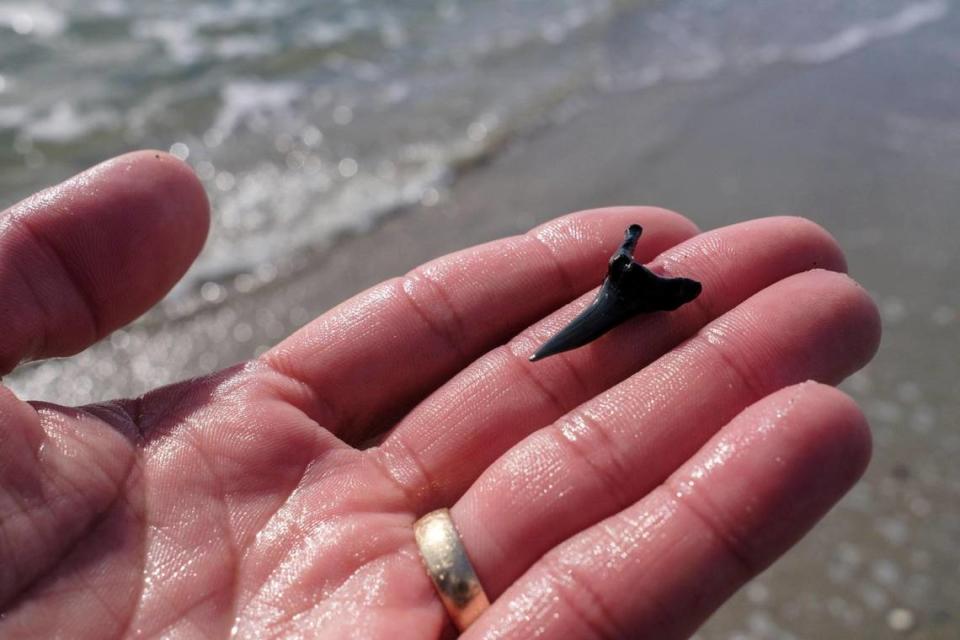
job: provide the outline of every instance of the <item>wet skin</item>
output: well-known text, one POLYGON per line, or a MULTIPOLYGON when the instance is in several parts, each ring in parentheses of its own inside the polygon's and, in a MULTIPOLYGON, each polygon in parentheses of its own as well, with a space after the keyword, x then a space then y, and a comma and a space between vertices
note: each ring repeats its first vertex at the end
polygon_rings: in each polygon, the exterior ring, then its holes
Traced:
MULTIPOLYGON (((0 638, 222 637, 437 638, 453 633, 417 555, 412 528, 419 515, 447 506, 492 603, 464 638, 684 638, 745 582, 794 544, 854 483, 869 460, 870 436, 858 406, 832 386, 868 362, 880 339, 876 309, 866 293, 846 275, 843 254, 825 230, 800 218, 760 219, 702 233, 680 215, 654 208, 618 207, 565 215, 523 234, 447 255, 371 288, 319 317, 255 360, 135 397, 76 408, 24 401, 0 386, 0 638), (703 294, 670 313, 641 314, 601 340, 531 365, 527 355, 587 307, 622 230, 636 222, 653 231, 636 245, 636 258, 656 273, 703 281, 703 294)), ((188 167, 168 155, 153 152, 125 155, 10 208, 0 223, 0 365, 6 373, 23 360, 74 354, 142 313, 179 279, 202 246, 208 224, 206 197, 188 167)))

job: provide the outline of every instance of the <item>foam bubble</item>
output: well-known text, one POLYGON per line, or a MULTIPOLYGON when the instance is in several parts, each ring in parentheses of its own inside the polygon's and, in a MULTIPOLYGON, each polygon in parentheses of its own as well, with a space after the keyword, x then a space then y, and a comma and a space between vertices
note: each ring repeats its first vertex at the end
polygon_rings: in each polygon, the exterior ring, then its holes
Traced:
POLYGON ((295 101, 303 95, 303 87, 291 81, 268 82, 255 80, 235 80, 227 83, 221 90, 222 107, 211 129, 217 132, 221 139, 231 133, 241 124, 251 124, 254 119, 263 117, 278 119, 289 113, 295 101))
POLYGON ((80 113, 73 104, 68 102, 58 102, 42 117, 32 120, 23 128, 26 135, 33 140, 62 143, 67 142, 81 138, 97 130, 109 127, 115 124, 118 119, 114 112, 103 109, 89 111, 85 113, 80 113))
POLYGON ((911 4, 889 17, 867 21, 849 27, 824 40, 795 48, 788 57, 793 60, 805 63, 824 63, 846 55, 876 40, 905 34, 919 27, 941 19, 949 12, 949 5, 941 0, 911 4))
POLYGON ((62 12, 46 4, 36 3, 15 3, 0 5, 0 25, 8 28, 21 35, 28 35, 43 38, 48 38, 62 34, 66 28, 68 23, 67 16, 62 12))

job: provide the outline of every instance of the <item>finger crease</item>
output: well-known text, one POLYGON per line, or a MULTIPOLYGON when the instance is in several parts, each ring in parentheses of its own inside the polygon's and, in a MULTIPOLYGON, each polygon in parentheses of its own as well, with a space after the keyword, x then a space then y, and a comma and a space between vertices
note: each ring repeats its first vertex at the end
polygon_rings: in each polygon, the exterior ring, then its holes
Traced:
MULTIPOLYGON (((398 283, 398 288, 413 310, 430 329, 445 342, 456 355, 462 358, 468 357, 461 345, 455 338, 452 332, 444 328, 444 323, 438 322, 428 314, 422 306, 407 289, 406 284, 407 281, 419 281, 424 280, 421 278, 408 278, 398 283)), ((449 302, 446 302, 457 323, 456 314, 449 305, 449 302)), ((437 284, 427 281, 432 288, 436 288, 437 284)), ((440 299, 446 300, 441 294, 440 299)))
POLYGON ((547 562, 557 594, 574 614, 594 633, 596 638, 613 640, 632 637, 628 630, 619 628, 615 618, 596 589, 592 587, 590 579, 584 579, 574 567, 567 566, 559 559, 547 560, 547 562), (592 606, 599 614, 588 611, 592 606), (584 600, 589 601, 589 605, 585 604, 584 600))
POLYGON ((392 484, 396 487, 402 496, 407 510, 414 515, 419 515, 437 501, 437 489, 426 467, 421 461, 419 456, 400 436, 391 440, 391 444, 398 445, 406 456, 413 464, 420 481, 416 489, 410 487, 399 479, 383 456, 384 449, 380 446, 374 451, 372 457, 380 473, 392 484))
POLYGON ((282 370, 279 364, 273 362, 266 355, 258 360, 271 372, 279 376, 297 388, 303 390, 309 399, 309 407, 284 393, 282 399, 294 406, 319 426, 327 426, 330 431, 340 431, 347 432, 349 423, 342 414, 329 399, 317 393, 313 387, 304 380, 293 374, 282 370))
MULTIPOLYGON (((29 294, 38 313, 43 319, 44 326, 49 327, 57 326, 53 315, 39 294, 35 289, 31 275, 24 272, 22 267, 18 260, 10 260, 10 264, 21 281, 25 289, 29 294)), ((42 331, 32 337, 37 341, 28 347, 30 351, 17 353, 17 358, 21 359, 45 353, 49 342, 48 331, 42 331)), ((8 368, 12 369, 16 364, 11 362, 8 368)))
POLYGON ((601 425, 580 412, 551 426, 551 431, 555 439, 577 459, 583 462, 592 472, 591 477, 599 478, 607 493, 613 496, 618 507, 631 503, 633 499, 626 481, 630 474, 617 457, 616 453, 621 447, 611 439, 610 434, 601 425), (577 423, 578 433, 582 431, 595 436, 600 442, 595 445, 596 449, 606 452, 610 462, 614 468, 610 471, 607 464, 600 464, 589 455, 589 439, 568 437, 564 432, 563 427, 567 421, 577 423))
POLYGON ((503 347, 509 355, 509 360, 512 364, 515 370, 519 371, 532 385, 536 389, 540 392, 543 398, 547 399, 554 408, 558 416, 562 416, 572 409, 573 407, 562 401, 560 397, 550 390, 548 386, 537 376, 530 370, 528 360, 514 353, 508 346, 503 347))
POLYGON ((462 339, 455 340, 451 340, 458 348, 458 352, 462 354, 462 349, 459 348, 466 342, 461 337, 468 335, 466 328, 467 324, 462 315, 453 303, 448 292, 441 284, 431 277, 421 269, 417 269, 408 274, 408 277, 424 282, 434 291, 437 297, 446 308, 456 328, 455 332, 462 339))
POLYGON ((562 262, 557 255, 552 247, 536 234, 531 232, 525 235, 535 241, 535 244, 540 246, 542 249, 541 253, 545 253, 556 270, 559 279, 567 290, 571 299, 579 295, 577 287, 574 286, 574 281, 564 267, 562 262))
POLYGON ((668 498, 680 507, 686 509, 703 527, 709 534, 719 542, 744 576, 752 576, 762 570, 745 550, 742 542, 730 532, 730 528, 723 525, 719 517, 712 515, 707 511, 718 511, 710 503, 708 498, 701 492, 694 494, 685 494, 684 488, 677 485, 677 481, 671 477, 664 485, 664 489, 669 493, 668 498), (694 495, 702 502, 703 506, 698 505, 694 499, 694 495))
POLYGON ((579 388, 579 397, 585 398, 589 398, 594 395, 592 388, 577 368, 564 353, 561 353, 553 360, 565 366, 571 378, 575 381, 579 388))
POLYGON ((73 269, 69 268, 63 257, 56 247, 32 229, 26 219, 18 218, 20 226, 40 249, 44 252, 59 269, 60 273, 76 293, 85 309, 96 338, 100 338, 103 325, 99 316, 99 308, 92 297, 74 273, 73 269))
POLYGON ((699 343, 709 346, 720 360, 722 366, 731 371, 754 400, 764 397, 767 393, 767 387, 758 376, 752 374, 750 368, 741 363, 739 359, 727 352, 725 343, 718 343, 716 335, 708 329, 697 336, 699 343))

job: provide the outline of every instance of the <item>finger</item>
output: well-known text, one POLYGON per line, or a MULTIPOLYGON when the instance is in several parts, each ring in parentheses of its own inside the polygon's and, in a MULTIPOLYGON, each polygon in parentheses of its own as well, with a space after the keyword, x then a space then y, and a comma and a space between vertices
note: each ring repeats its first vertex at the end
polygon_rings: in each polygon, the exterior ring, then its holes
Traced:
POLYGON ((870 439, 867 423, 854 403, 835 389, 811 383, 785 389, 762 400, 738 416, 665 483, 636 504, 585 531, 550 552, 505 592, 466 634, 465 638, 537 637, 550 638, 686 638, 747 579, 761 571, 805 534, 861 475, 869 459, 870 439))
POLYGON ((68 355, 79 351, 116 328, 132 320, 161 298, 183 274, 203 245, 208 225, 208 205, 201 185, 187 165, 166 154, 145 151, 120 156, 16 204, 0 216, 0 314, 4 319, 4 330, 0 336, 0 369, 5 374, 23 359, 68 355))
POLYGON ((696 233, 695 227, 680 215, 654 208, 621 207, 576 213, 550 222, 524 234, 461 251, 423 265, 403 277, 387 281, 342 304, 293 335, 262 358, 268 365, 302 384, 300 393, 321 398, 321 403, 306 397, 300 404, 327 406, 317 420, 349 442, 357 442, 384 426, 480 354, 498 344, 529 323, 588 290, 602 275, 609 257, 627 225, 638 222, 651 230, 640 242, 639 255, 645 259, 696 233))
MULTIPOLYGON (((101 517, 114 506, 128 476, 134 468, 134 449, 127 437, 101 420, 80 410, 53 407, 43 404, 33 406, 18 399, 5 387, 0 386, 0 567, 0 608, 9 613, 11 601, 65 558, 92 528, 104 525, 101 517)), ((114 550, 139 545, 140 541, 127 536, 127 540, 115 540, 114 550)), ((105 535, 100 538, 105 543, 114 537, 105 535)), ((96 559, 102 565, 106 562, 102 556, 96 559)))
POLYGON ((387 467, 417 503, 414 510, 425 511, 454 503, 487 466, 522 438, 637 371, 692 334, 710 320, 732 308, 761 289, 795 273, 818 266, 844 271, 844 258, 835 241, 821 227, 800 218, 769 218, 738 224, 705 233, 665 252, 653 264, 654 269, 703 281, 703 294, 693 303, 672 313, 641 316, 587 347, 533 364, 526 360, 538 344, 564 326, 590 299, 592 292, 529 330, 506 346, 488 354, 431 396, 430 401, 413 410, 387 439, 381 449, 387 467))
POLYGON ((875 352, 880 335, 876 308, 863 290, 845 275, 820 270, 798 274, 769 287, 707 326, 693 338, 626 381, 595 398, 527 438, 489 467, 453 509, 465 540, 476 541, 470 550, 480 576, 495 595, 555 544, 636 501, 659 484, 728 421, 752 403, 785 386, 809 379, 835 384, 865 364, 875 352))

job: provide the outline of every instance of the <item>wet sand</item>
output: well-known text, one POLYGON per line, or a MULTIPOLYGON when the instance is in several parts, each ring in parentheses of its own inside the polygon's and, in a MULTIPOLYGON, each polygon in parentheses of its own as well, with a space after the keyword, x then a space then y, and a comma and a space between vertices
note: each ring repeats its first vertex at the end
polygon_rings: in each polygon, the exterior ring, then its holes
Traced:
MULTIPOLYGON (((885 320, 884 342, 877 360, 843 386, 865 406, 875 433, 875 456, 865 480, 796 548, 726 605, 699 633, 698 638, 956 638, 960 633, 960 563, 956 548, 960 535, 960 432, 956 425, 960 411, 960 289, 957 285, 960 183, 960 46, 948 46, 960 22, 953 16, 932 27, 871 45, 851 55, 817 66, 778 65, 748 77, 727 75, 711 80, 663 86, 648 92, 604 98, 558 125, 542 127, 486 164, 466 171, 436 205, 400 212, 366 234, 341 239, 333 249, 298 258, 292 270, 249 292, 249 281, 238 279, 225 303, 208 302, 202 310, 176 320, 183 311, 170 304, 73 359, 29 367, 9 380, 25 397, 80 402, 138 393, 152 385, 200 374, 252 356, 318 314, 369 285, 443 253, 516 232, 568 211, 617 204, 656 204, 686 213, 705 229, 756 216, 799 212, 831 229, 847 251, 851 273, 877 297, 885 320)), ((216 288, 205 291, 209 300, 219 297, 216 288)))

